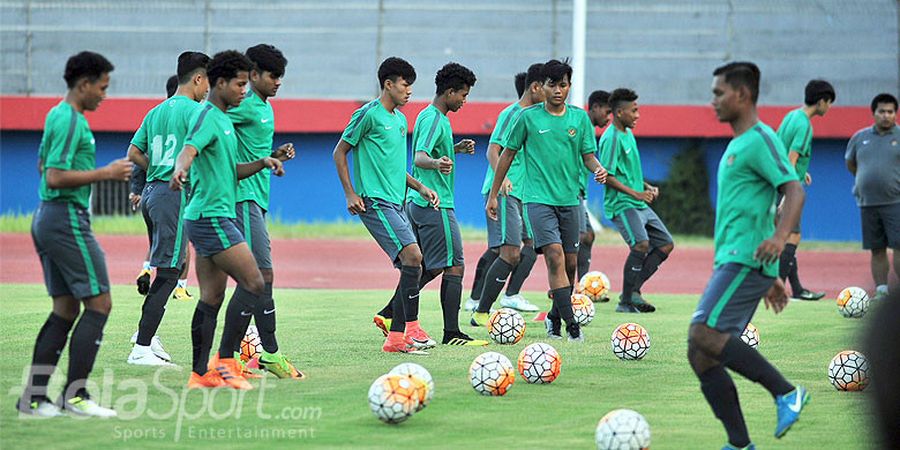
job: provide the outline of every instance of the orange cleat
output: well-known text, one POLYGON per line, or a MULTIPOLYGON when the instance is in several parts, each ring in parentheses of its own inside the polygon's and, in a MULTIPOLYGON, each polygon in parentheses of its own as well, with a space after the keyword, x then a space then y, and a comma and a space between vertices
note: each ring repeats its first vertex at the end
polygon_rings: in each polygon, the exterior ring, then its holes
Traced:
POLYGON ((405 353, 415 355, 428 355, 428 353, 420 350, 410 343, 411 339, 403 335, 403 333, 397 332, 390 332, 388 337, 382 347, 383 352, 392 353, 405 353))
POLYGON ((217 371, 213 370, 209 370, 202 376, 192 371, 188 383, 188 389, 209 388, 215 388, 224 387, 225 383, 217 371))
POLYGON ((240 363, 233 358, 218 358, 215 370, 224 382, 226 386, 234 389, 247 390, 253 389, 253 386, 241 375, 242 371, 240 363))

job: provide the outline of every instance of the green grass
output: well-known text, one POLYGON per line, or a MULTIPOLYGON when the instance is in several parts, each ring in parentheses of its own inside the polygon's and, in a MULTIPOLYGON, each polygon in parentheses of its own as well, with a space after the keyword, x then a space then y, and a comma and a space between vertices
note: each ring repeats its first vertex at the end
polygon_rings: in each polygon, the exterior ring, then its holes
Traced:
MULTIPOLYGON (((42 285, 2 285, 3 318, 0 336, 7 350, 20 349, 23 355, 10 358, 0 371, 0 439, 4 444, 27 443, 28 448, 181 448, 201 446, 264 448, 288 444, 335 448, 591 448, 597 420, 611 409, 625 407, 640 411, 651 424, 654 450, 720 448, 726 436, 704 400, 685 358, 687 324, 697 296, 657 296, 658 313, 644 316, 614 314, 612 304, 599 305, 596 319, 585 331, 587 339, 583 345, 553 342, 563 359, 561 375, 552 385, 528 385, 519 377, 505 398, 478 396, 468 383, 467 372, 471 360, 485 348, 436 348, 429 357, 408 357, 380 353, 381 336, 371 324, 371 314, 389 296, 388 291, 277 290, 280 346, 310 376, 306 382, 266 379, 266 387, 238 395, 231 390, 216 390, 205 404, 202 391, 183 396, 191 352, 189 332, 193 303, 171 301, 159 333, 176 362, 185 369, 155 371, 126 365, 130 337, 138 321, 141 300, 132 287, 114 286, 114 306, 92 378, 94 396, 119 409, 119 420, 17 420, 12 407, 38 331, 50 307, 42 285), (417 361, 433 374, 437 392, 430 406, 399 426, 383 425, 369 412, 365 397, 371 381, 402 361, 417 361), (651 333, 652 347, 644 361, 619 362, 609 350, 609 337, 615 325, 636 319, 651 333), (226 437, 237 429, 296 434, 300 439, 226 437), (200 428, 222 433, 219 439, 199 438, 200 428), (260 413, 274 416, 267 421, 259 417, 260 413), (183 410, 189 418, 177 419, 183 410)), ((735 377, 751 437, 760 448, 820 449, 825 448, 871 448, 870 414, 864 402, 869 393, 835 392, 824 375, 831 356, 852 346, 860 322, 840 318, 831 302, 792 303, 780 317, 761 309, 754 321, 761 333, 761 351, 793 381, 809 387, 813 399, 795 428, 781 442, 774 439, 775 412, 771 397, 759 386, 735 377)), ((436 291, 423 292, 421 322, 436 335, 441 327, 436 291)), ((514 360, 526 343, 544 340, 541 324, 529 321, 525 339, 515 346, 489 346, 514 360)), ((53 378, 54 395, 61 381, 59 373, 53 378)), ((60 364, 64 371, 68 357, 65 353, 60 364)), ((463 327, 475 335, 483 332, 463 327)), ((531 293, 533 302, 542 295, 531 293)))
MULTIPOLYGON (((370 235, 360 221, 354 219, 330 222, 287 222, 276 217, 269 219, 268 230, 272 238, 285 239, 317 238, 322 239, 368 239, 370 235)), ((98 235, 108 234, 115 235, 146 235, 146 229, 142 218, 138 215, 130 216, 96 216, 92 218, 92 229, 98 235)), ((29 233, 31 224, 31 214, 8 213, 0 216, 0 233, 29 233)), ((861 245, 857 242, 803 241, 802 246, 803 250, 846 251, 858 251, 861 245)), ((674 235, 677 246, 708 248, 713 247, 713 241, 710 237, 690 235, 674 235)), ((623 241, 616 230, 608 228, 596 234, 595 245, 621 245, 623 241)), ((461 225, 461 233, 464 241, 486 241, 486 229, 469 225, 461 225)))

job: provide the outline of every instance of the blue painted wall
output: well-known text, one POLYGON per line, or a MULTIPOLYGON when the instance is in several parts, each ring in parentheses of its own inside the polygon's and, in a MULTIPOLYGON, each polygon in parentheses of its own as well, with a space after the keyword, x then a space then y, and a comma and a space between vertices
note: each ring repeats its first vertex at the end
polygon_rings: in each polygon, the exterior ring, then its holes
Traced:
MULTIPOLYGON (((298 158, 288 163, 285 178, 273 177, 271 214, 288 221, 330 221, 349 218, 342 191, 333 167, 331 152, 338 136, 331 134, 286 134, 276 136, 276 143, 293 141, 298 150, 298 158)), ((846 140, 816 140, 810 170, 814 183, 809 187, 802 225, 804 238, 820 240, 861 240, 859 213, 851 193, 853 178, 845 169, 843 158, 846 140)), ((40 132, 0 132, 0 213, 33 211, 38 201, 37 192, 39 178, 36 168, 36 156, 41 136, 40 132)), ((476 155, 459 155, 457 162, 457 215, 461 223, 480 227, 484 225, 483 204, 480 191, 487 163, 483 153, 488 139, 484 136, 473 136, 477 144, 476 155)), ((665 179, 668 175, 669 161, 688 143, 683 139, 638 139, 646 178, 653 180, 665 179)), ((124 133, 96 133, 99 166, 125 154, 131 135, 124 133)), ((727 142, 724 138, 700 141, 706 151, 712 199, 716 199, 715 173, 718 162, 727 142)), ((592 184, 589 195, 592 209, 600 214, 602 207, 602 187, 592 184)))

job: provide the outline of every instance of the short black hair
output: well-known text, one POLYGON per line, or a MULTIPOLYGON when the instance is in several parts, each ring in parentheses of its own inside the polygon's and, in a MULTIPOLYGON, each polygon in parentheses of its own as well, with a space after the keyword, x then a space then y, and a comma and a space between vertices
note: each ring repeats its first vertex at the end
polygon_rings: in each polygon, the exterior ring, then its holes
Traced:
POLYGON ((874 114, 876 110, 879 103, 891 103, 894 105, 895 111, 898 109, 898 101, 896 97, 888 93, 880 93, 873 98, 870 108, 872 113, 874 114))
POLYGON ((568 60, 561 61, 554 59, 545 63, 543 69, 544 81, 558 82, 567 76, 571 83, 573 68, 568 64, 568 60))
POLYGON ((543 83, 545 79, 544 72, 544 63, 536 63, 529 66, 525 80, 526 88, 535 82, 543 83))
POLYGON ((244 71, 249 72, 253 67, 253 63, 243 54, 235 50, 227 50, 215 54, 209 64, 207 71, 208 77, 211 85, 215 86, 220 78, 224 79, 228 81, 236 77, 240 71, 244 71))
POLYGON ((177 75, 179 84, 188 83, 198 70, 206 71, 210 61, 209 56, 201 52, 185 51, 179 55, 177 66, 177 75))
POLYGON ((805 88, 805 98, 804 102, 808 107, 816 104, 823 99, 827 101, 834 102, 836 99, 836 94, 832 85, 827 81, 819 79, 815 79, 808 82, 805 88))
POLYGON ((259 44, 246 50, 245 55, 254 63, 255 67, 259 72, 266 71, 270 72, 275 78, 280 78, 284 75, 287 62, 287 60, 281 51, 272 45, 268 44, 259 44))
POLYGON ((172 97, 176 92, 179 84, 179 79, 177 75, 172 75, 167 81, 166 85, 166 89, 167 97, 168 98, 172 97))
POLYGON ((591 93, 589 97, 588 104, 588 109, 589 109, 596 105, 603 106, 609 105, 610 93, 602 90, 596 90, 591 93))
POLYGON ((760 70, 757 65, 751 62, 740 61, 738 62, 732 62, 719 67, 714 70, 713 75, 716 76, 723 75, 724 81, 734 88, 738 88, 742 86, 746 87, 750 90, 752 103, 756 105, 759 94, 759 86, 761 75, 760 70))
POLYGON ((476 77, 472 71, 464 66, 454 62, 451 62, 444 65, 437 73, 435 77, 436 90, 436 94, 440 95, 448 89, 461 90, 466 86, 471 87, 475 85, 476 77))
POLYGON ((114 68, 113 64, 101 54, 89 51, 83 51, 70 57, 67 61, 65 68, 64 77, 68 88, 73 88, 81 78, 86 78, 92 83, 97 81, 103 74, 112 72, 114 68))
POLYGON ((609 93, 608 102, 613 112, 614 112, 624 103, 632 102, 637 100, 638 96, 635 91, 627 88, 616 88, 610 95, 609 93))
POLYGON ((395 83, 399 77, 412 84, 416 81, 416 72, 412 65, 404 59, 397 57, 389 57, 382 62, 378 70, 378 78, 380 87, 383 88, 385 81, 389 79, 395 83))
POLYGON ((526 86, 526 82, 527 72, 520 72, 515 75, 514 79, 514 83, 517 95, 517 98, 521 98, 524 93, 526 86))

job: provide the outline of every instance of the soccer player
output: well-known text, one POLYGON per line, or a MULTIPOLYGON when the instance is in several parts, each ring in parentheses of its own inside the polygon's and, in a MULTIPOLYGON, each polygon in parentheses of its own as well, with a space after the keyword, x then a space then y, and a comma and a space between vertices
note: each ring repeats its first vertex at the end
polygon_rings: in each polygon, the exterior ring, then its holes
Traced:
MULTIPOLYGON (((545 321, 548 337, 561 340, 561 320, 565 321, 569 341, 583 342, 584 337, 574 317, 571 301, 576 265, 581 211, 578 198, 581 187, 582 167, 587 167, 594 175, 596 182, 606 182, 606 171, 597 159, 593 127, 585 111, 566 102, 570 87, 572 68, 565 62, 550 60, 543 66, 544 103, 530 106, 520 112, 504 143, 486 206, 487 216, 496 220, 498 216, 498 196, 511 166, 519 151, 523 151, 525 170, 528 176, 522 199, 526 207, 526 224, 533 232, 535 249, 544 256, 548 269, 553 305, 545 321)), ((490 273, 487 282, 491 281, 490 273)))
MULTIPOLYGON (((275 304, 272 291, 273 281, 273 268, 270 243, 266 222, 266 213, 269 209, 270 171, 261 171, 239 182, 236 201, 237 225, 252 252, 265 283, 262 303, 255 309, 253 317, 255 321, 263 349, 259 359, 260 367, 281 378, 303 379, 304 375, 281 353, 275 334, 276 326, 275 304)), ((250 88, 240 106, 229 109, 227 113, 234 126, 238 144, 237 160, 241 163, 248 163, 267 156, 278 158, 283 162, 291 160, 296 154, 292 143, 283 144, 273 151, 274 130, 274 114, 269 98, 274 97, 281 85, 287 61, 280 49, 268 44, 260 44, 247 49, 245 55, 255 64, 250 73, 250 88)), ((241 329, 246 329, 251 317, 246 316, 241 329)), ((235 353, 239 353, 240 340, 234 348, 235 353)))
MULTIPOLYGON (((458 322, 464 270, 463 246, 454 208, 454 198, 456 153, 474 154, 474 141, 465 138, 454 145, 452 130, 447 114, 451 112, 459 112, 477 79, 472 71, 458 63, 448 63, 438 71, 435 78, 436 94, 431 104, 420 112, 416 120, 413 136, 414 165, 412 177, 429 186, 433 186, 441 200, 440 208, 433 208, 429 201, 416 192, 410 193, 406 208, 406 213, 423 254, 423 270, 419 285, 420 290, 431 280, 442 274, 440 297, 444 323, 442 345, 487 346, 487 341, 473 339, 460 331, 458 322)), ((392 308, 390 303, 379 312, 386 332, 392 319, 392 308)), ((410 324, 418 320, 418 303, 413 303, 413 307, 406 310, 406 323, 410 324)), ((400 296, 399 290, 393 295, 400 296)))
POLYGON ((353 215, 358 215, 370 233, 401 273, 398 288, 400 295, 394 297, 392 317, 387 338, 382 348, 384 352, 428 354, 421 349, 430 348, 436 344, 419 325, 417 321, 406 323, 406 310, 417 310, 423 257, 408 219, 402 208, 407 187, 415 191, 434 208, 441 207, 438 195, 406 172, 407 157, 406 152, 407 120, 399 109, 409 101, 416 76, 414 68, 404 59, 389 56, 378 68, 378 79, 381 90, 380 96, 355 111, 333 152, 333 158, 346 199, 348 211, 353 215), (352 150, 354 158, 354 181, 351 182, 347 156, 352 150))
POLYGON ((763 356, 740 339, 740 335, 756 311, 760 298, 764 297, 766 306, 778 313, 788 304, 783 283, 778 277, 778 260, 790 231, 799 220, 805 195, 781 142, 773 130, 758 119, 756 105, 759 90, 760 72, 755 64, 747 62, 732 62, 714 70, 712 105, 720 122, 729 122, 734 134, 719 163, 717 179, 718 189, 716 205, 714 272, 692 318, 689 333, 688 359, 700 382, 702 392, 717 418, 722 422, 728 435, 728 442, 723 449, 754 449, 741 410, 735 386, 725 367, 764 386, 775 399, 777 414, 776 438, 781 438, 798 419, 802 409, 809 399, 807 389, 791 385, 763 356), (775 202, 779 193, 784 195, 781 219, 775 227, 775 202))
POLYGON ((860 209, 863 241, 863 248, 871 252, 870 264, 871 271, 876 287, 875 299, 887 297, 888 291, 888 277, 890 265, 887 248, 892 249, 893 271, 900 279, 900 163, 900 128, 897 124, 898 99, 890 93, 880 93, 872 99, 870 106, 874 121, 873 125, 857 131, 849 141, 845 155, 846 166, 855 179, 853 191, 857 204, 860 209))
POLYGON ((604 208, 606 216, 613 221, 630 250, 624 266, 623 288, 616 311, 630 313, 649 313, 655 311, 655 307, 641 296, 641 287, 656 271, 674 249, 673 239, 663 223, 649 205, 659 196, 659 189, 644 181, 639 152, 632 130, 639 118, 638 95, 630 89, 620 88, 610 93, 609 102, 614 124, 604 132, 599 143, 600 158, 609 172, 605 189, 604 208))
MULTIPOLYGON (((530 273, 537 258, 533 243, 533 237, 523 219, 526 215, 522 202, 526 178, 523 163, 524 155, 516 154, 499 191, 499 217, 495 218, 486 215, 488 234, 488 249, 479 260, 479 265, 484 261, 481 278, 476 267, 476 283, 481 285, 480 293, 476 296, 478 302, 469 321, 472 326, 485 326, 488 320, 490 309, 505 285, 508 289, 500 301, 501 306, 531 312, 539 311, 538 307, 527 300, 519 292, 524 282, 530 273)), ((498 116, 487 150, 488 167, 481 193, 487 197, 494 179, 496 167, 505 141, 518 115, 523 109, 544 101, 543 77, 543 64, 539 63, 529 66, 525 79, 525 87, 518 101, 504 108, 498 116)))
POLYGON ((208 92, 210 84, 207 75, 208 56, 199 52, 187 51, 179 55, 177 67, 179 84, 176 95, 164 101, 149 111, 131 141, 128 151, 129 159, 147 171, 147 182, 142 195, 142 209, 151 234, 151 248, 150 265, 156 268, 156 275, 144 301, 133 348, 127 359, 128 364, 152 366, 170 365, 171 357, 165 350, 159 337, 155 335, 163 318, 167 301, 174 291, 186 263, 187 241, 184 230, 183 211, 189 199, 186 189, 179 192, 171 190, 168 186, 178 154, 184 144, 191 118, 208 92))
POLYGON ((105 97, 114 66, 103 56, 94 52, 83 51, 69 58, 66 64, 64 76, 68 89, 64 100, 48 112, 40 145, 38 166, 41 173, 39 193, 41 202, 33 217, 32 238, 43 268, 45 284, 53 302, 52 311, 37 335, 29 375, 25 389, 17 404, 17 408, 21 414, 45 417, 61 416, 63 410, 82 416, 115 417, 116 411, 101 406, 92 399, 86 388, 102 339, 104 327, 111 309, 111 298, 104 253, 91 230, 89 209, 92 183, 103 180, 128 181, 133 165, 125 159, 116 160, 101 168, 95 168, 95 141, 83 111, 95 111, 105 97), (47 385, 68 340, 69 346, 69 363, 66 383, 57 405, 48 398, 47 385), (72 329, 80 313, 78 324, 72 329))
POLYGON ((216 54, 209 63, 206 74, 211 88, 207 102, 195 110, 183 148, 178 156, 170 182, 171 189, 179 191, 187 187, 189 173, 192 196, 184 211, 184 228, 196 250, 196 269, 201 295, 192 320, 193 368, 187 388, 209 388, 226 386, 237 389, 252 389, 252 385, 243 377, 241 365, 233 356, 233 350, 246 332, 241 316, 250 316, 262 303, 264 295, 264 281, 252 253, 235 223, 235 207, 238 181, 267 168, 280 177, 284 173, 281 161, 271 157, 264 157, 250 163, 238 163, 236 157, 238 142, 234 127, 226 111, 241 104, 253 65, 247 57, 233 49, 216 54), (229 275, 238 283, 228 305, 219 350, 210 362, 209 357, 219 309, 223 300, 229 275))
MULTIPOLYGON (((583 210, 583 220, 580 230, 577 263, 576 280, 580 280, 590 269, 592 246, 595 239, 595 234, 591 222, 587 204, 588 194, 588 182, 592 174, 586 172, 582 188, 582 196, 581 206, 583 210)), ((588 102, 588 114, 592 125, 602 131, 608 125, 610 113, 609 99, 610 93, 602 90, 596 90, 590 94, 588 102)), ((604 296, 600 302, 609 301, 608 297, 604 296)))
MULTIPOLYGON (((811 154, 813 131, 810 119, 814 116, 824 116, 836 99, 835 91, 831 84, 823 80, 810 80, 805 88, 805 95, 804 106, 787 113, 776 133, 788 151, 788 157, 794 168, 802 184, 809 185, 813 182, 808 170, 811 154)), ((802 300, 818 300, 825 296, 825 292, 814 292, 804 289, 799 279, 796 253, 801 237, 799 222, 791 234, 780 257, 779 276, 782 280, 789 280, 793 297, 802 300)))

